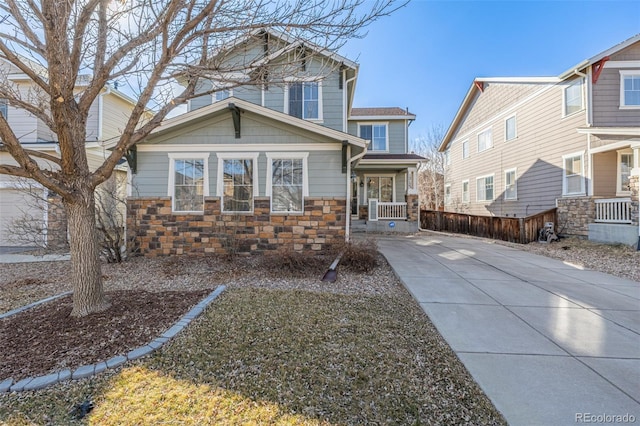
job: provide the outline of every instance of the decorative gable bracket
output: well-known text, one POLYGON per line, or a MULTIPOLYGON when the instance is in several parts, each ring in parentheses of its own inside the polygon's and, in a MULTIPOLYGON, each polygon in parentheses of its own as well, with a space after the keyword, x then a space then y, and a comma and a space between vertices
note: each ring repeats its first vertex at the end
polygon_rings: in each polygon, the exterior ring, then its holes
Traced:
POLYGON ((603 69, 605 64, 611 58, 608 56, 606 56, 593 65, 592 84, 596 84, 599 77, 603 69))
POLYGON ((241 121, 240 117, 241 111, 234 103, 230 103, 229 102, 228 107, 231 112, 235 131, 235 138, 240 140, 241 136, 241 121))

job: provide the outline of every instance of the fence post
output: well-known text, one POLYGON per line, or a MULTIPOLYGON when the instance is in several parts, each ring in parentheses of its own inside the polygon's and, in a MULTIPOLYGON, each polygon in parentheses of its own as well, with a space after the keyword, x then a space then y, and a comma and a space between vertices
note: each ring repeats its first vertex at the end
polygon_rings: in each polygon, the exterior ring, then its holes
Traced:
POLYGON ((519 243, 524 244, 529 242, 527 240, 526 242, 526 237, 525 222, 524 218, 519 218, 519 243))

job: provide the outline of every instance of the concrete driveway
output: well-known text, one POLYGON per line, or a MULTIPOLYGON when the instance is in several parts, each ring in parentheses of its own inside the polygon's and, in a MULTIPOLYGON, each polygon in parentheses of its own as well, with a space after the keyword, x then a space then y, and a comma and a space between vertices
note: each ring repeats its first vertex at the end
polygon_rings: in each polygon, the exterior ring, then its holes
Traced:
POLYGON ((514 249, 485 240, 455 237, 432 233, 409 237, 396 236, 378 238, 379 248, 404 284, 485 392, 511 425, 573 425, 583 423, 640 423, 640 283, 572 266, 556 260, 514 249))

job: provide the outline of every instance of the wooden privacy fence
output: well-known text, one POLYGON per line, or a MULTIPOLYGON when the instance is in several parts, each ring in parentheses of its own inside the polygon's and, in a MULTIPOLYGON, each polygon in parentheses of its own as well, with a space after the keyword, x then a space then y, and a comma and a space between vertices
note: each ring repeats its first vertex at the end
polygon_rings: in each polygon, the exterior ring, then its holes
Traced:
POLYGON ((464 234, 513 242, 522 244, 538 240, 538 234, 546 222, 553 222, 557 227, 557 209, 556 208, 523 218, 490 216, 482 216, 430 210, 421 210, 420 215, 421 228, 430 230, 464 234))

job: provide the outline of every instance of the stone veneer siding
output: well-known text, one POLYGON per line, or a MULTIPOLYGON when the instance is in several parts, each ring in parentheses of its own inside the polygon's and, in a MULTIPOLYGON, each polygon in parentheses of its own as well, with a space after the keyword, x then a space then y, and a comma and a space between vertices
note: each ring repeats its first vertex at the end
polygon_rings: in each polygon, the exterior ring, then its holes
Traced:
POLYGON ((595 219, 595 204, 592 197, 576 197, 574 198, 559 198, 556 200, 557 208, 558 222, 555 226, 555 232, 569 235, 588 236, 588 227, 589 223, 593 223, 595 219))
POLYGON ((298 214, 270 213, 270 197, 255 197, 254 202, 254 213, 221 213, 220 197, 205 197, 204 214, 184 214, 172 212, 171 197, 142 197, 127 199, 127 227, 140 253, 146 256, 179 255, 184 254, 223 254, 261 252, 277 249, 284 246, 303 252, 318 252, 333 244, 344 242, 346 219, 346 201, 344 197, 306 197, 304 203, 304 213, 298 214))
POLYGON ((69 246, 68 239, 68 226, 66 212, 61 197, 57 195, 49 196, 47 211, 47 248, 51 250, 68 250, 69 246))
POLYGON ((419 221, 419 216, 420 212, 419 205, 419 199, 417 194, 406 194, 405 198, 407 205, 407 220, 410 221, 415 221, 415 222, 419 221))

